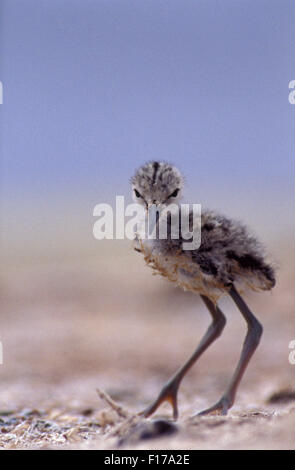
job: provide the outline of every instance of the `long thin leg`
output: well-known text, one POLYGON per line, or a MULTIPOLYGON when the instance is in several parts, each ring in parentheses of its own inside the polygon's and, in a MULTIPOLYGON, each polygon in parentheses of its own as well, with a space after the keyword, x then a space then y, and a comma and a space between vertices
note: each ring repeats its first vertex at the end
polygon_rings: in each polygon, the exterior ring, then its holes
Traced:
POLYGON ((259 343, 263 330, 262 326, 250 310, 236 289, 234 284, 229 292, 229 293, 246 321, 248 329, 243 346, 239 361, 229 385, 221 399, 216 404, 200 413, 198 415, 203 415, 213 413, 223 414, 223 415, 227 414, 228 409, 233 405, 238 387, 249 362, 259 343))
POLYGON ((197 348, 191 357, 186 362, 163 387, 157 399, 141 413, 139 413, 147 417, 154 413, 161 404, 165 401, 170 402, 173 408, 173 417, 176 421, 178 417, 177 394, 180 384, 184 376, 210 344, 219 337, 226 323, 226 318, 218 306, 215 306, 213 302, 208 298, 202 295, 200 296, 206 305, 212 317, 212 322, 197 348))

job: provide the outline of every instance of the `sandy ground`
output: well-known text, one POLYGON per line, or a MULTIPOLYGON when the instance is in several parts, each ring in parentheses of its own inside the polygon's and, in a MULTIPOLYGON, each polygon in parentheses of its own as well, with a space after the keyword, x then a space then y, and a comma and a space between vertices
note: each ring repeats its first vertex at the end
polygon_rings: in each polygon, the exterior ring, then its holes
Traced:
POLYGON ((221 305, 229 320, 224 334, 204 355, 183 381, 179 394, 180 419, 175 426, 171 419, 171 410, 168 404, 163 405, 150 420, 135 420, 134 414, 155 398, 162 385, 193 351, 209 323, 209 317, 198 296, 183 292, 158 277, 153 277, 141 258, 126 245, 117 243, 116 247, 108 245, 98 250, 95 258, 33 261, 4 265, 1 276, 1 308, 0 339, 3 345, 4 362, 0 367, 0 448, 76 448, 113 449, 117 448, 170 449, 295 449, 295 366, 289 363, 289 342, 295 338, 294 303, 294 257, 287 248, 280 256, 280 268, 277 287, 270 293, 246 295, 246 299, 264 326, 264 336, 241 384, 235 405, 227 416, 191 417, 197 412, 213 404, 222 394, 238 359, 245 331, 243 320, 229 298, 222 299, 221 305), (98 396, 96 388, 103 390, 124 408, 119 413, 98 396))

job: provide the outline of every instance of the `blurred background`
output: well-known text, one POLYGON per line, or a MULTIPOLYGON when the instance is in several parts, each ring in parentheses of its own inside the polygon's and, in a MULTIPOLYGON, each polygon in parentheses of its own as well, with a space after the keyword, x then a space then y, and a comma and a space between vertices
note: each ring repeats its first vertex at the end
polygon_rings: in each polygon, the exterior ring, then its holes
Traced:
MULTIPOLYGON (((196 296, 184 293, 151 273, 139 255, 133 252, 129 241, 96 241, 92 234, 94 205, 101 202, 115 203, 115 195, 126 195, 126 202, 131 202, 129 180, 136 168, 150 159, 165 160, 179 166, 186 178, 185 200, 201 204, 245 221, 265 243, 279 269, 277 286, 272 293, 247 295, 248 302, 265 326, 264 340, 243 382, 237 406, 265 405, 270 393, 282 387, 292 387, 295 369, 288 362, 288 344, 295 336, 294 307, 295 162, 294 154, 295 109, 288 101, 288 83, 295 78, 294 43, 294 2, 290 0, 163 1, 109 0, 0 0, 0 77, 4 90, 4 103, 0 106, 1 196, 0 209, 1 235, 1 308, 0 337, 4 351, 4 363, 1 367, 0 408, 51 406, 52 401, 73 406, 99 406, 94 386, 104 387, 134 410, 151 400, 162 384, 193 350, 209 322, 208 315, 196 296)), ((184 382, 180 405, 185 414, 209 405, 221 394, 236 363, 244 334, 244 323, 228 300, 224 299, 221 304, 231 320, 223 337, 204 357, 184 382)))

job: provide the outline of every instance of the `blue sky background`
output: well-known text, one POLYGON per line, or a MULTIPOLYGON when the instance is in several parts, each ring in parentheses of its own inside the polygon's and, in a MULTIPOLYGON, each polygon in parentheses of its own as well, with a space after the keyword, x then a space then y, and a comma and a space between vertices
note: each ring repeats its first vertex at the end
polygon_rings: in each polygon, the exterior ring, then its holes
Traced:
POLYGON ((295 109, 288 101, 288 82, 295 78, 295 0, 145 0, 1 0, 0 79, 4 85, 4 103, 1 108, 1 213, 5 243, 12 243, 14 226, 28 239, 46 228, 50 217, 50 238, 75 237, 69 231, 69 216, 76 228, 88 233, 94 204, 105 201, 113 201, 115 194, 128 194, 130 177, 137 166, 150 159, 165 159, 178 165, 184 172, 188 183, 187 198, 244 219, 269 236, 294 230, 295 196, 295 157, 294 153, 295 109))

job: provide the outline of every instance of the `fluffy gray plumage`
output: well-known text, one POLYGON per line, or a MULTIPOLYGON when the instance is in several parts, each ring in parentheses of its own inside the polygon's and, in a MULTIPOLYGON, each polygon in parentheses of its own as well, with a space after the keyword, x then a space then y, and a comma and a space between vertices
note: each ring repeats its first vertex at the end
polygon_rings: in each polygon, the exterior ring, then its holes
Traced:
MULTIPOLYGON (((143 241, 137 234, 137 250, 143 253, 146 261, 155 271, 184 288, 206 295, 215 302, 224 293, 233 282, 241 289, 248 287, 254 290, 270 290, 275 284, 275 275, 273 267, 267 260, 263 247, 244 225, 238 222, 211 211, 202 211, 201 226, 202 245, 196 250, 182 250, 182 238, 176 239, 155 240, 151 243, 143 241)), ((133 196, 136 201, 147 207, 152 203, 162 207, 179 201, 183 185, 183 178, 179 170, 172 165, 162 162, 151 162, 138 169, 132 179, 133 196)))

